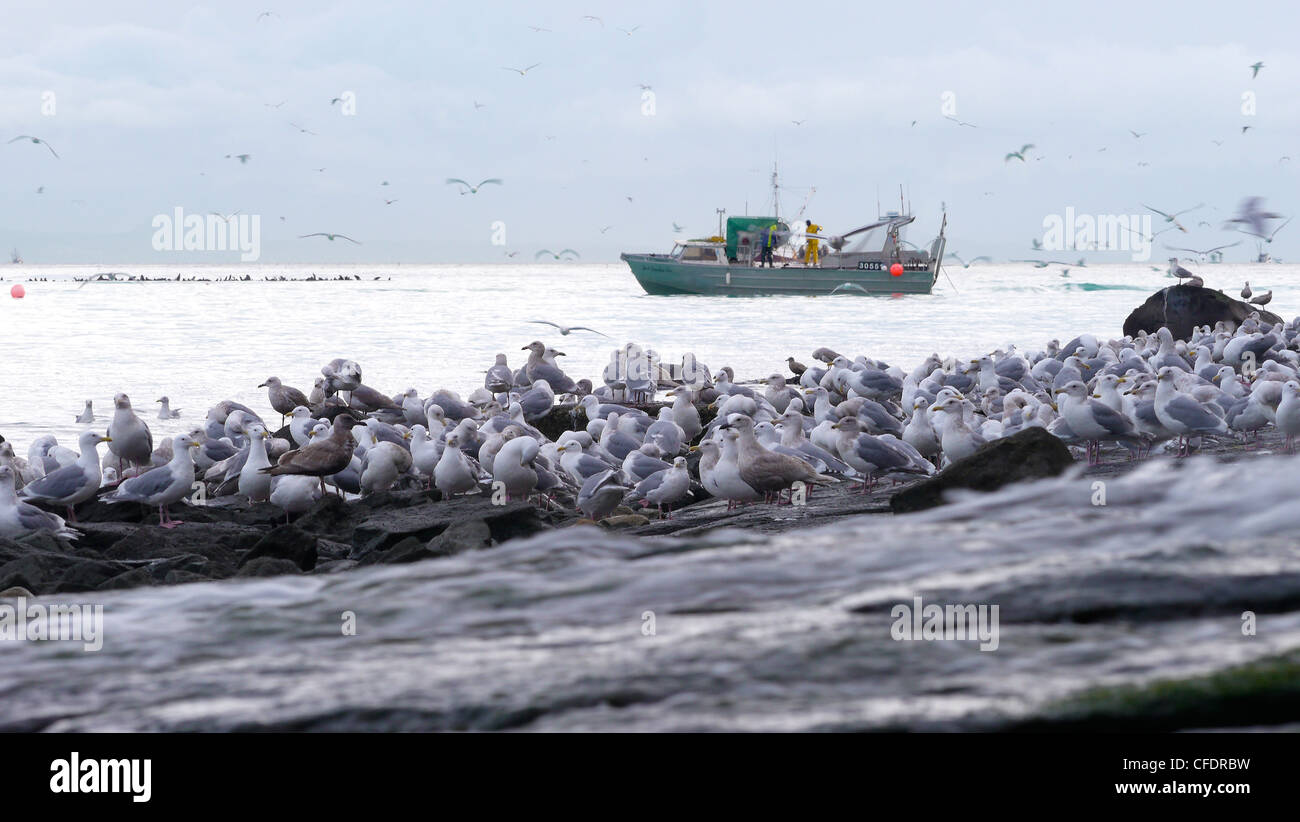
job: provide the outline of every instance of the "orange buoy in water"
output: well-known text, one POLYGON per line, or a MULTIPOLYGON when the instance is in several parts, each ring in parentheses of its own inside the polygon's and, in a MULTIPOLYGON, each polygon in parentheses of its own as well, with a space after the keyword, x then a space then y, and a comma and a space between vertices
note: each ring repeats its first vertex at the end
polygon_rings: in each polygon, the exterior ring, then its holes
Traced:
POLYGON ((903 266, 899 263, 895 263, 891 265, 890 270, 891 275, 895 277, 899 277, 903 275, 904 270, 903 266))
POLYGON ((19 284, 16 284, 11 287, 10 292, 12 298, 19 299, 25 297, 25 289, 23 285, 19 284))

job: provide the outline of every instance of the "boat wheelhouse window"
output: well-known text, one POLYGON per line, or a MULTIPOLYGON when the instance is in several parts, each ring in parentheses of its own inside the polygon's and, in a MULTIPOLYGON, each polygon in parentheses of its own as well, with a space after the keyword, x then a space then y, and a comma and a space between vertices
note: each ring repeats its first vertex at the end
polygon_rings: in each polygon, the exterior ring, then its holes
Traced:
POLYGON ((710 247, 694 246, 689 246, 685 248, 681 257, 682 261, 693 262, 717 262, 717 254, 716 249, 710 247))

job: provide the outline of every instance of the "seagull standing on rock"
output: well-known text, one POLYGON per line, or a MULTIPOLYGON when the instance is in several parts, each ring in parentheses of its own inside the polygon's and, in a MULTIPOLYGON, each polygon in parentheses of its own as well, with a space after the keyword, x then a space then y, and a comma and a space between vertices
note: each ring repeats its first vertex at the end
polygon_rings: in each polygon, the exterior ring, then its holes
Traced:
POLYGON ((62 518, 19 500, 14 490, 15 470, 9 465, 0 465, 0 538, 11 539, 21 539, 35 533, 46 532, 62 538, 73 539, 80 535, 68 527, 62 518))
POLYGON ((119 475, 124 476, 125 463, 130 463, 138 467, 149 466, 153 450, 153 438, 147 425, 134 413, 128 396, 124 393, 119 393, 114 398, 115 412, 107 431, 109 451, 118 458, 119 475))
POLYGON ((59 468, 23 487, 21 496, 27 500, 53 505, 65 505, 69 521, 76 523, 75 506, 95 496, 101 485, 101 472, 99 455, 97 449, 99 443, 108 442, 109 438, 87 430, 80 435, 79 442, 81 452, 76 464, 59 468))
POLYGON ((187 434, 174 437, 172 441, 173 453, 171 460, 165 465, 150 470, 136 477, 124 480, 114 492, 104 497, 106 502, 113 503, 135 501, 159 508, 160 524, 162 528, 172 528, 184 523, 169 518, 168 506, 188 496, 194 485, 194 461, 191 452, 202 444, 192 436, 187 434))
POLYGON ((278 377, 271 376, 257 387, 268 387, 269 401, 273 409, 281 414, 283 427, 285 415, 292 414, 298 406, 309 406, 308 398, 299 389, 284 385, 278 377))

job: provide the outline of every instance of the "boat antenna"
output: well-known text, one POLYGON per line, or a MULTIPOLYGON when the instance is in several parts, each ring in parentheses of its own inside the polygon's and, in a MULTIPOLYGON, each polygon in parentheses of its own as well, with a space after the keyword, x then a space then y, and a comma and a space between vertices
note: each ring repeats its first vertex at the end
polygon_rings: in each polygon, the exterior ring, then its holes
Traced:
POLYGON ((717 208, 715 210, 718 215, 719 219, 719 223, 718 236, 724 236, 723 231, 723 217, 726 212, 724 208, 717 208))

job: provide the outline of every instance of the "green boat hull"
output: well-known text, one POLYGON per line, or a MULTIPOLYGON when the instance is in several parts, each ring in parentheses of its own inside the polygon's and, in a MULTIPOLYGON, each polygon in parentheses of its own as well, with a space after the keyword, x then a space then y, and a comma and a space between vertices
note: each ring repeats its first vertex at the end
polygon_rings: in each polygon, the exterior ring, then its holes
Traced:
POLYGON ((887 270, 866 270, 854 268, 819 268, 791 267, 763 268, 735 265, 683 263, 666 255, 652 254, 622 254, 621 259, 625 261, 644 290, 650 295, 675 295, 686 294, 724 296, 865 294, 870 295, 930 294, 938 275, 938 260, 924 267, 909 267, 896 277, 887 270))

